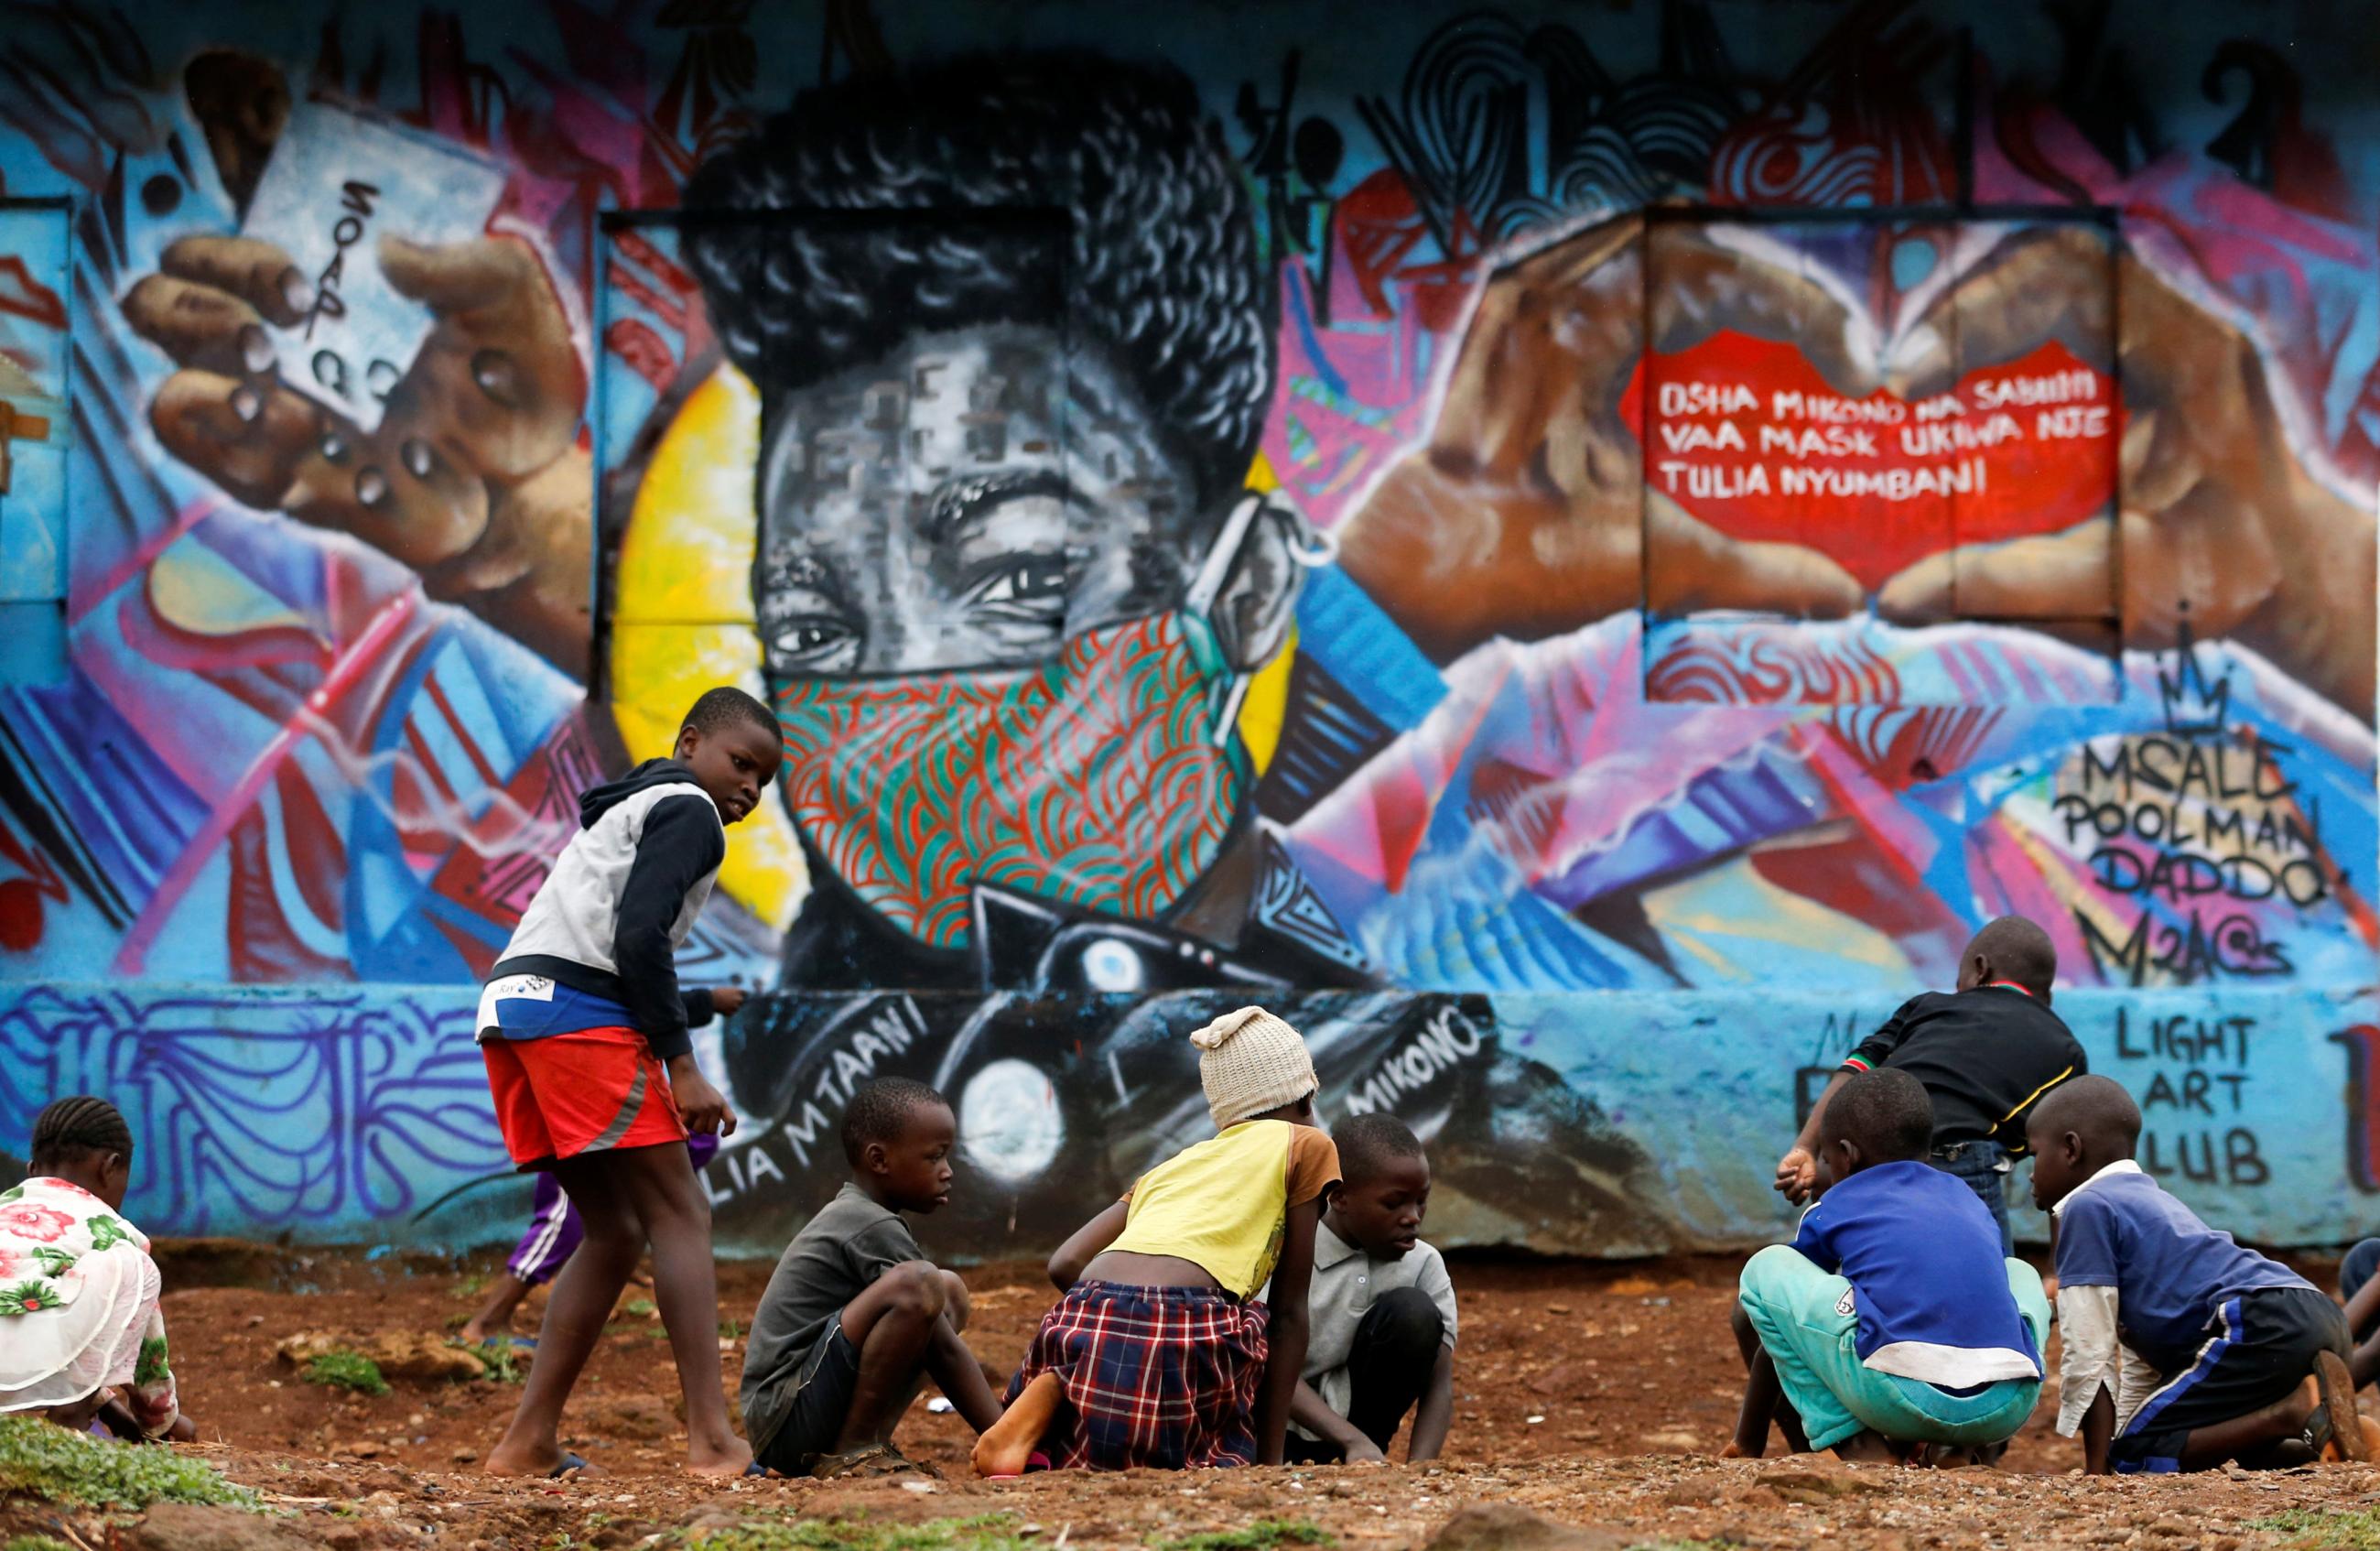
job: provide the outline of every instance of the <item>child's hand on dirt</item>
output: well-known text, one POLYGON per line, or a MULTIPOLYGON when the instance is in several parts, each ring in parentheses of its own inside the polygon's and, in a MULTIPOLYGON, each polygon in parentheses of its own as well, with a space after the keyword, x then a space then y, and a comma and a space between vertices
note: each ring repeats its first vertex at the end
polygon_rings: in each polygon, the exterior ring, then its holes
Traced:
POLYGON ((1387 1462, 1384 1451, 1366 1436, 1359 1435, 1345 1446, 1344 1463, 1351 1465, 1383 1464, 1387 1462))
POLYGON ((668 1063, 672 1092, 682 1118, 690 1134, 717 1134, 722 1138, 733 1134, 736 1122, 724 1098, 701 1073, 690 1055, 676 1057, 668 1063))
POLYGON ((743 1007, 747 999, 747 993, 739 987, 726 986, 713 989, 710 994, 711 1005, 715 1014, 722 1018, 732 1016, 743 1007))
POLYGON ((1815 1187, 1816 1175, 1815 1157, 1806 1149, 1797 1146, 1786 1153, 1777 1165, 1775 1188, 1790 1201, 1797 1203, 1808 1198, 1815 1187))

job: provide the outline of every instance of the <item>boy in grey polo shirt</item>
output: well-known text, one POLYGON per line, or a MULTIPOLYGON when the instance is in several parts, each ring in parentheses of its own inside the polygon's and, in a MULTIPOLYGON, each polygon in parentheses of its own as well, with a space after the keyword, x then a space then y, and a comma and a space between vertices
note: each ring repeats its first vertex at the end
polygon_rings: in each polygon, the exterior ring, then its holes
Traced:
POLYGON ((1427 1158, 1415 1132, 1391 1115, 1373 1114, 1351 1117, 1333 1130, 1343 1180, 1317 1231, 1309 1299, 1309 1337, 1304 1375, 1293 1400, 1286 1463, 1380 1461, 1408 1411, 1415 1411, 1408 1458, 1415 1463, 1439 1457, 1451 1422, 1458 1309, 1441 1255, 1418 1237, 1431 1185, 1427 1158))

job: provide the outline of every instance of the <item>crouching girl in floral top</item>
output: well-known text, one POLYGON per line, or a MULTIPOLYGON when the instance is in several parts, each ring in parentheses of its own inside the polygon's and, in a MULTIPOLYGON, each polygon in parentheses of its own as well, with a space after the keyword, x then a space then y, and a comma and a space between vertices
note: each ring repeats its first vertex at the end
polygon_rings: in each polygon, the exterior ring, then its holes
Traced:
POLYGON ((133 1143, 128 1125, 115 1106, 97 1097, 61 1098, 42 1111, 32 1131, 30 1178, 0 1194, 0 1412, 33 1411, 80 1431, 98 1419, 114 1431, 150 1438, 195 1436, 195 1429, 180 1416, 160 1307, 161 1277, 145 1236, 117 1215, 128 1187, 133 1143))

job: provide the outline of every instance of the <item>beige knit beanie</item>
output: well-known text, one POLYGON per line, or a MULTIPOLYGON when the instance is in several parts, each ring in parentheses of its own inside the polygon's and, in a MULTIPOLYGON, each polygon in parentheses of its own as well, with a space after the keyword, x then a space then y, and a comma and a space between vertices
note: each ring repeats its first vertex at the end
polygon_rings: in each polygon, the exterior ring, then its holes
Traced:
POLYGON ((1200 1081, 1219 1131, 1265 1111, 1293 1103, 1317 1090, 1318 1086, 1310 1056, 1299 1032, 1285 1021, 1258 1007, 1245 1007, 1217 1018, 1189 1035, 1200 1054, 1200 1081))

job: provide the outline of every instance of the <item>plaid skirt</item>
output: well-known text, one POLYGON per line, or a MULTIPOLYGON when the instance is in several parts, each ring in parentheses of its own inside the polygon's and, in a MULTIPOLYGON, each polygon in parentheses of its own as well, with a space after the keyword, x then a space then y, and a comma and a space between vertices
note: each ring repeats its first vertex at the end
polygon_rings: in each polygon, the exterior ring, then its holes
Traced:
POLYGON ((1041 1446, 1056 1467, 1109 1470, 1249 1465, 1257 1458, 1253 1419, 1267 1357, 1268 1307, 1209 1288, 1138 1287, 1092 1281, 1077 1284, 1047 1313, 1006 1393, 1011 1402, 1042 1373, 1057 1374, 1067 1401, 1041 1446))

